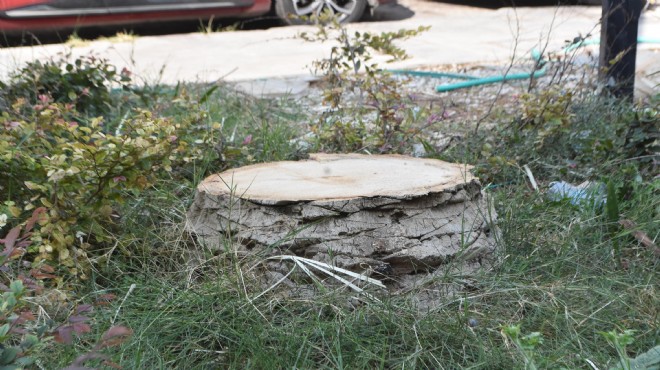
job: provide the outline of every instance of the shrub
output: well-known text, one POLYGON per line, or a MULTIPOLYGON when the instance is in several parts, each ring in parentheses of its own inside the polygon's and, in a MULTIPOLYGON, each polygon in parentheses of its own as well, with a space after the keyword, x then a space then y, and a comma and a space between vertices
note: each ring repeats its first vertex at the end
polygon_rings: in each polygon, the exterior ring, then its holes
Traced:
POLYGON ((372 61, 373 53, 380 53, 390 57, 390 61, 405 60, 408 56, 403 49, 395 45, 396 41, 409 39, 430 28, 421 26, 413 30, 402 30, 377 34, 356 31, 353 35, 349 34, 345 27, 334 20, 325 20, 319 23, 317 31, 313 34, 301 33, 300 38, 313 42, 332 40, 338 45, 332 47, 329 57, 315 62, 314 67, 325 77, 323 96, 324 102, 329 108, 312 127, 312 131, 318 136, 320 150, 337 150, 347 152, 364 150, 382 153, 402 153, 408 150, 416 139, 420 128, 413 127, 415 123, 421 122, 429 116, 428 112, 415 106, 412 98, 402 93, 403 89, 400 81, 372 61))
MULTIPOLYGON (((38 60, 30 62, 24 67, 10 76, 8 85, 0 83, 0 87, 3 92, 0 96, 0 107, 8 108, 11 103, 20 100, 35 102, 39 100, 49 99, 56 103, 67 104, 73 104, 78 112, 88 116, 94 116, 106 113, 116 105, 116 97, 112 95, 112 88, 129 89, 131 81, 131 74, 126 68, 119 72, 104 59, 92 56, 82 57, 70 62, 68 56, 63 56, 59 59, 43 62, 38 60)), ((31 108, 30 105, 23 108, 31 108)))
POLYGON ((578 100, 570 91, 564 91, 557 88, 521 95, 520 114, 491 131, 485 130, 470 136, 460 148, 466 151, 451 153, 452 157, 464 158, 469 155, 469 160, 477 162, 478 173, 483 180, 506 184, 523 164, 529 164, 535 175, 555 179, 583 181, 615 167, 619 171, 632 172, 631 175, 654 173, 657 159, 660 115, 655 107, 641 107, 603 97, 594 96, 578 100))
MULTIPOLYGON (((185 143, 179 143, 175 134, 175 126, 163 119, 153 118, 149 112, 140 112, 133 118, 128 120, 114 134, 104 132, 104 121, 100 118, 92 119, 86 126, 71 120, 76 114, 72 106, 51 102, 45 97, 39 106, 33 106, 35 113, 30 120, 24 120, 6 111, 0 118, 0 184, 5 210, 15 218, 20 217, 22 212, 45 207, 38 220, 39 227, 30 238, 34 243, 28 251, 38 254, 36 260, 55 260, 71 269, 71 273, 82 273, 81 267, 86 265, 86 252, 90 247, 89 241, 103 242, 108 240, 114 217, 113 205, 122 202, 124 192, 142 190, 149 186, 160 171, 171 171, 171 161, 176 151, 185 148, 185 143)), ((25 101, 20 101, 13 106, 15 111, 20 111, 25 101)))
MULTIPOLYGON (((66 319, 66 323, 57 326, 55 319, 37 320, 34 307, 45 308, 38 303, 45 303, 49 306, 63 304, 52 299, 53 295, 62 296, 59 289, 47 286, 44 282, 61 280, 52 266, 42 263, 32 265, 21 261, 31 243, 30 238, 44 208, 37 208, 26 222, 11 229, 0 242, 4 247, 0 253, 0 289, 4 291, 0 297, 0 369, 21 369, 34 364, 36 355, 43 352, 45 348, 55 342, 69 345, 73 343, 73 334, 80 335, 91 332, 91 318, 86 316, 93 311, 93 305, 77 304, 66 319)), ((131 334, 131 330, 122 326, 113 326, 103 335, 100 342, 89 352, 79 357, 69 369, 83 369, 82 364, 92 359, 101 359, 112 365, 108 357, 100 352, 103 349, 119 344, 131 334)))

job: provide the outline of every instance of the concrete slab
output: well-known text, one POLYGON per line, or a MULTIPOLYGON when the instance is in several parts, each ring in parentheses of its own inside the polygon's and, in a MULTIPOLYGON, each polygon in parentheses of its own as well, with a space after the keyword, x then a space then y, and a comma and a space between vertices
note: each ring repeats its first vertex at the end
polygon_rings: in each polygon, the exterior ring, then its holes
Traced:
MULTIPOLYGON (((315 28, 310 26, 292 26, 261 30, 226 32, 207 34, 198 33, 148 37, 139 37, 128 42, 97 41, 81 47, 72 47, 64 44, 0 49, 0 79, 29 60, 53 58, 62 53, 70 53, 73 57, 92 54, 104 57, 120 68, 126 67, 148 83, 156 82, 174 84, 179 81, 213 82, 220 79, 239 82, 238 87, 247 91, 279 92, 298 93, 313 75, 311 62, 328 56, 331 45, 327 43, 307 43, 296 36, 301 32, 314 32, 315 28), (257 80, 247 85, 246 80, 257 80)), ((391 68, 412 68, 424 65, 443 65, 480 62, 505 63, 514 58, 528 58, 530 49, 560 50, 567 40, 590 34, 599 37, 600 7, 587 6, 484 9, 444 4, 431 1, 403 0, 404 9, 414 13, 412 17, 394 21, 351 24, 347 27, 352 31, 383 32, 428 25, 432 28, 418 37, 405 41, 404 46, 412 58, 392 65, 391 68)), ((644 13, 640 33, 641 37, 660 38, 660 11, 644 13)), ((386 58, 376 57, 377 61, 384 63, 386 58)))
POLYGON ((315 81, 319 78, 309 75, 298 75, 300 76, 281 77, 263 78, 251 80, 237 81, 232 84, 236 89, 248 94, 259 97, 270 97, 288 95, 295 97, 299 97, 305 93, 309 87, 311 82, 315 81))

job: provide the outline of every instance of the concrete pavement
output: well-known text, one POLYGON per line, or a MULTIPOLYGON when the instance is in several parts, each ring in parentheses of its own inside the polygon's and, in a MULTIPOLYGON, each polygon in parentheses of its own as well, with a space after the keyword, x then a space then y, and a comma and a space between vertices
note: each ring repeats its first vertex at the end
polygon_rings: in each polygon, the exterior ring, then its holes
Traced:
MULTIPOLYGON (((209 82, 224 79, 228 81, 258 81, 251 87, 258 89, 261 80, 265 90, 268 84, 276 83, 278 89, 295 90, 303 88, 312 75, 311 66, 313 61, 328 56, 330 44, 304 42, 295 36, 301 32, 313 32, 315 28, 308 26, 292 26, 250 31, 222 32, 207 34, 198 33, 136 38, 127 42, 96 41, 81 47, 72 47, 65 44, 0 49, 0 78, 29 60, 50 58, 60 53, 71 52, 72 56, 95 54, 106 58, 120 68, 126 67, 148 82, 160 82, 173 84, 179 81, 209 82)), ((348 25, 349 30, 380 32, 429 25, 431 29, 419 36, 406 41, 404 47, 413 58, 392 65, 391 68, 411 68, 427 65, 445 65, 480 62, 507 63, 512 57, 527 58, 531 49, 560 50, 566 41, 581 35, 592 34, 597 40, 599 32, 600 7, 588 6, 483 9, 440 3, 431 1, 403 0, 403 9, 414 12, 414 16, 399 21, 367 22, 348 25)), ((649 38, 660 38, 660 11, 644 13, 639 35, 649 38)), ((656 44, 655 55, 660 47, 656 44)))

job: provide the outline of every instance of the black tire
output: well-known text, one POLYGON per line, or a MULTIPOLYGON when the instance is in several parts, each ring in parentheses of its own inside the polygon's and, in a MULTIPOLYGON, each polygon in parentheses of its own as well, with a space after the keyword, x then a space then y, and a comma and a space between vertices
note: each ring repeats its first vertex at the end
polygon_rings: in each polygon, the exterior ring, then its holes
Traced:
MULTIPOLYGON (((280 19, 287 24, 292 25, 297 25, 312 24, 315 22, 307 17, 300 17, 298 13, 303 13, 306 15, 314 14, 314 11, 310 12, 297 10, 313 4, 314 0, 275 0, 275 12, 280 19)), ((321 4, 320 6, 330 10, 339 15, 339 19, 340 23, 348 23, 357 21, 361 19, 367 7, 367 0, 320 0, 321 4), (332 6, 327 4, 334 4, 344 9, 348 10, 350 14, 340 13, 332 6)))

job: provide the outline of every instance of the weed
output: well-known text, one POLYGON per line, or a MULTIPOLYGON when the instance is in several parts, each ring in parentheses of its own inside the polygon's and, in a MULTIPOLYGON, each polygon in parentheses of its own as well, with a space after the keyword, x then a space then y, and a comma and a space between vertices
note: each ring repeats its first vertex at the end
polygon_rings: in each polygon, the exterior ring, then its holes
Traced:
POLYGON ((113 36, 105 38, 101 38, 100 40, 106 40, 112 43, 115 43, 130 42, 134 41, 138 36, 131 31, 130 30, 128 31, 124 31, 118 32, 113 36))
POLYGON ((631 370, 630 359, 628 356, 626 349, 627 346, 633 343, 635 330, 625 330, 620 333, 616 331, 599 332, 616 351, 619 359, 620 368, 624 370, 631 370))
POLYGON ((212 15, 205 24, 200 20, 199 32, 205 34, 211 34, 217 32, 229 32, 236 31, 240 26, 240 22, 235 22, 234 24, 227 26, 218 25, 217 27, 213 25, 214 19, 212 15))
POLYGON ((517 350, 524 359, 525 369, 534 370, 539 369, 534 358, 535 356, 537 347, 543 343, 543 337, 541 333, 537 332, 533 332, 528 334, 522 335, 520 325, 510 325, 502 328, 502 332, 514 345, 517 350))
POLYGON ((313 63, 315 68, 325 78, 324 101, 329 108, 311 129, 319 138, 320 150, 358 151, 364 150, 382 153, 401 153, 407 151, 417 138, 418 129, 412 125, 426 118, 425 113, 413 106, 410 98, 401 93, 402 89, 399 81, 380 68, 372 61, 373 53, 380 53, 390 57, 390 61, 404 60, 408 57, 403 49, 395 45, 395 42, 411 38, 428 29, 428 27, 420 27, 415 30, 403 30, 378 34, 356 32, 351 36, 347 29, 334 19, 317 23, 317 31, 313 34, 302 33, 298 36, 306 41, 315 42, 333 40, 337 45, 332 47, 330 57, 313 63))
POLYGON ((92 41, 81 38, 75 31, 70 35, 68 36, 66 41, 65 43, 69 46, 73 48, 76 47, 81 47, 88 46, 91 42, 92 41))

